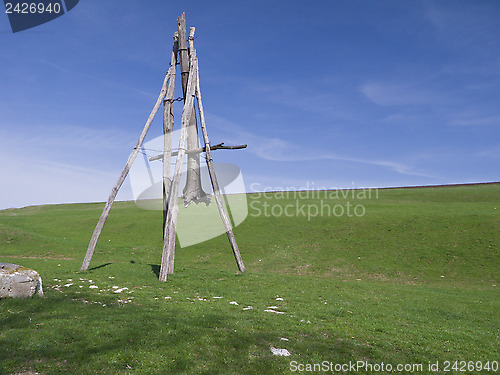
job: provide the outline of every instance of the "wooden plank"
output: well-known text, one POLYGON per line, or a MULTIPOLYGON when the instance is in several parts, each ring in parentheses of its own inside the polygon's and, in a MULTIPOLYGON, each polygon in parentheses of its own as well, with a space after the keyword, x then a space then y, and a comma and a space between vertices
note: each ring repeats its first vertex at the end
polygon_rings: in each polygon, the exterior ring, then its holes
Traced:
POLYGON ((95 228, 92 236, 84 259, 82 264, 81 271, 87 270, 94 252, 98 239, 108 216, 117 194, 127 175, 143 143, 152 122, 162 102, 167 90, 167 84, 171 76, 174 67, 170 67, 165 77, 159 96, 148 118, 136 145, 131 153, 125 166, 117 181, 112 189, 100 218, 95 228))
POLYGON ((187 40, 186 24, 185 15, 184 11, 177 20, 178 26, 179 59, 182 82, 182 87, 184 99, 186 100, 186 96, 188 80, 190 68, 189 65, 190 64, 188 51, 187 40))
MULTIPOLYGON (((162 258, 159 277, 160 281, 166 281, 167 275, 173 273, 174 269, 175 252, 176 223, 178 210, 177 203, 177 199, 173 200, 168 199, 164 205, 170 207, 170 209, 165 210, 163 230, 163 238, 164 240, 162 254, 162 258)), ((178 26, 178 46, 179 60, 181 75, 181 80, 184 102, 183 115, 185 110, 187 89, 190 68, 188 51, 187 47, 185 15, 184 11, 177 20, 178 26)), ((179 148, 185 149, 186 145, 186 140, 182 138, 183 131, 186 132, 186 137, 190 136, 188 130, 183 130, 181 125, 181 136, 179 148)), ((172 182, 169 193, 169 198, 172 196, 172 192, 174 188, 178 190, 178 186, 173 187, 172 182)), ((177 152, 177 157, 176 166, 179 161, 180 154, 177 152)), ((182 154, 182 160, 185 158, 182 154)), ((175 199, 178 193, 176 191, 175 199)))
POLYGON ((191 64, 186 95, 186 100, 182 115, 180 140, 178 153, 170 190, 168 202, 168 208, 164 236, 166 240, 164 243, 163 253, 160 271, 159 280, 163 282, 167 281, 167 275, 173 273, 173 269, 175 253, 175 227, 177 218, 178 210, 177 204, 179 184, 182 171, 183 162, 185 155, 185 146, 187 138, 187 128, 191 120, 192 113, 191 109, 194 104, 196 69, 195 64, 191 64))
MULTIPOLYGON (((216 145, 210 146, 210 150, 212 151, 221 149, 228 150, 243 149, 247 147, 247 145, 246 144, 242 145, 226 146, 222 143, 216 145)), ((195 153, 202 153, 206 151, 205 147, 202 147, 191 150, 186 150, 185 152, 186 154, 195 153)), ((149 161, 162 160, 164 157, 164 155, 160 155, 149 158, 149 161)), ((175 156, 179 153, 176 151, 171 153, 171 156, 175 156)))
POLYGON ((174 122, 174 113, 175 81, 178 47, 178 31, 173 35, 174 43, 172 51, 170 66, 174 68, 172 75, 172 79, 169 80, 167 91, 164 102, 163 133, 164 131, 164 151, 162 157, 163 161, 163 231, 165 231, 165 226, 168 207, 168 195, 170 190, 171 178, 171 169, 170 165, 172 153, 171 147, 172 133, 174 122))
MULTIPOLYGON (((186 207, 193 202, 197 204, 201 202, 209 204, 211 200, 203 190, 201 185, 200 164, 199 154, 195 153, 188 153, 186 179, 186 184, 183 190, 183 198, 186 207)), ((180 44, 180 61, 181 69, 184 73, 183 77, 186 78, 190 63, 188 59, 188 52, 192 48, 195 32, 195 28, 191 26, 189 37, 189 49, 185 37, 180 44)), ((193 101, 191 121, 188 125, 187 132, 187 151, 199 148, 198 131, 195 110, 193 101)), ((184 36, 186 35, 185 13, 179 19, 178 25, 184 36)), ((183 79, 183 93, 186 94, 186 90, 187 80, 183 79)), ((185 95, 183 100, 187 101, 185 95)), ((179 30, 179 35, 182 33, 179 30)))
MULTIPOLYGON (((206 161, 214 192, 215 199, 217 204, 222 221, 225 227, 228 238, 233 251, 238 268, 240 272, 245 272, 245 267, 238 248, 235 237, 232 230, 230 222, 224 208, 220 191, 220 189, 213 164, 211 153, 211 149, 205 122, 199 79, 198 69, 196 69, 196 95, 202 132, 205 145, 206 161)), ((191 53, 194 57, 197 67, 197 60, 194 49, 191 53)))
MULTIPOLYGON (((167 230, 167 219, 169 207, 168 203, 171 186, 171 168, 170 164, 171 160, 171 146, 172 132, 174 124, 174 108, 175 86, 175 78, 170 80, 167 91, 164 109, 164 134, 163 177, 163 239, 162 262, 168 263, 169 255, 167 252, 168 246, 168 241, 172 241, 170 234, 167 230)), ((171 66, 176 66, 177 62, 178 46, 178 31, 174 35, 174 45, 171 58, 171 66)), ((173 240, 175 243, 175 224, 174 222, 173 235, 173 240)), ((172 209, 176 209, 175 204, 172 209)))

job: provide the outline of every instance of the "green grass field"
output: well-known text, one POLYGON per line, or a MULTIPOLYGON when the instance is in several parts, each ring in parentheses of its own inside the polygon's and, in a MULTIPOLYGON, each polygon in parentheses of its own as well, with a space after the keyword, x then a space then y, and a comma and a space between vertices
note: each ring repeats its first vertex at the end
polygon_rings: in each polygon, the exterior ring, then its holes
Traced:
MULTIPOLYGON (((0 299, 0 373, 83 374, 259 374, 310 373, 307 369, 361 362, 368 366, 393 365, 393 373, 500 373, 493 369, 500 359, 500 184, 485 185, 372 191, 370 197, 358 191, 343 198, 341 193, 259 194, 248 195, 249 215, 234 231, 248 272, 239 275, 226 235, 176 251, 175 273, 164 284, 157 281, 162 247, 161 212, 141 210, 132 202, 116 202, 101 236, 88 272, 79 271, 90 237, 104 204, 48 205, 0 211, 0 260, 35 268, 43 277, 45 298, 0 299), (289 357, 273 355, 270 347, 289 350, 289 357), (440 366, 438 371, 429 371, 429 364, 440 366), (404 371, 396 371, 397 364, 406 365, 404 371)), ((359 373, 385 373, 389 371, 365 371, 360 367, 359 373)))

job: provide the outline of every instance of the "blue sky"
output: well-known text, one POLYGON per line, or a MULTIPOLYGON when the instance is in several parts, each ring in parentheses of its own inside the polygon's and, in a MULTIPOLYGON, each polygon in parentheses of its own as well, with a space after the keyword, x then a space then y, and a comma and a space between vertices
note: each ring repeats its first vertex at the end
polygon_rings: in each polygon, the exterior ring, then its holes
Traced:
MULTIPOLYGON (((247 150, 214 152, 214 161, 238 164, 248 189, 377 187, 499 181, 500 146, 500 1, 339 1, 164 1, 82 0, 70 13, 39 27, 13 34, 6 15, 0 16, 0 190, 0 208, 50 203, 105 201, 139 135, 158 95, 170 58, 172 39, 177 17, 185 10, 188 26, 195 26, 202 93, 211 143, 248 143, 247 150)), ((148 140, 161 135, 161 116, 152 126, 148 140)), ((118 199, 132 199, 130 187, 126 180, 118 199)), ((177 128, 180 124, 180 105, 176 110, 177 128)))

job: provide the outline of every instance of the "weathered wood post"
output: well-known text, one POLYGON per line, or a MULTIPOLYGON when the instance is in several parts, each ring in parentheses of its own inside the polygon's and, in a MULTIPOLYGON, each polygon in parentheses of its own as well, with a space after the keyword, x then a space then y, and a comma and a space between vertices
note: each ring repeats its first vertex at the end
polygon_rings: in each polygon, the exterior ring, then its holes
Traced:
POLYGON ((169 80, 168 86, 164 102, 164 112, 163 123, 164 141, 163 164, 163 231, 165 234, 165 229, 168 206, 168 196, 170 191, 171 181, 171 165, 170 167, 172 149, 171 148, 172 132, 174 124, 174 114, 175 80, 177 59, 178 47, 178 31, 174 35, 174 42, 171 59, 170 66, 174 68, 172 74, 172 79, 169 80))
POLYGON ((110 194, 100 218, 95 228, 88 247, 84 260, 82 264, 81 271, 87 270, 93 255, 97 241, 103 228, 120 187, 123 183, 143 143, 152 122, 162 102, 167 90, 167 84, 175 67, 169 69, 166 75, 158 98, 148 118, 136 145, 131 153, 125 166, 110 194))
MULTIPOLYGON (((203 202, 208 205, 211 200, 203 190, 201 184, 200 166, 199 153, 188 153, 187 158, 186 184, 183 190, 183 196, 185 207, 194 202, 197 204, 203 202)), ((179 47, 179 57, 182 79, 182 84, 184 99, 184 103, 186 103, 187 85, 188 77, 190 69, 190 50, 187 44, 187 31, 185 17, 185 12, 178 19, 179 47)), ((191 119, 187 129, 187 151, 193 150, 199 147, 197 124, 194 105, 190 109, 192 112, 191 119)), ((190 40, 194 38, 195 29, 191 27, 189 38, 190 40)))
POLYGON ((191 67, 188 78, 186 97, 186 101, 183 110, 181 124, 181 131, 179 145, 179 149, 169 195, 167 216, 164 235, 165 237, 159 280, 162 281, 167 281, 167 274, 173 273, 173 269, 175 249, 175 237, 176 233, 175 228, 177 218, 178 210, 177 204, 179 184, 182 171, 183 162, 186 152, 185 147, 188 135, 187 131, 191 118, 194 113, 191 109, 194 108, 195 84, 195 73, 193 68, 191 67))
POLYGON ((216 175, 211 154, 211 149, 205 122, 199 79, 198 63, 195 51, 193 47, 191 52, 194 56, 196 67, 196 95, 200 119, 200 124, 205 145, 206 161, 213 189, 215 198, 222 221, 225 227, 228 238, 233 251, 238 268, 240 272, 245 272, 245 267, 242 260, 230 222, 224 208, 219 185, 216 175))

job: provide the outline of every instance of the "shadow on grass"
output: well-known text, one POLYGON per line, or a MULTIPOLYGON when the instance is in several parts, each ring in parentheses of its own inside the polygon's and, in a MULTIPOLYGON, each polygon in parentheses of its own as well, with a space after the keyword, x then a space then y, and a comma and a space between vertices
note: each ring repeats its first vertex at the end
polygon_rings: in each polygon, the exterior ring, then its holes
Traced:
POLYGON ((4 372, 13 373, 27 366, 41 373, 115 374, 136 372, 155 373, 160 367, 163 373, 209 374, 220 373, 258 373, 267 374, 282 373, 288 369, 291 360, 306 356, 307 360, 321 360, 327 352, 329 360, 340 362, 372 357, 370 348, 361 348, 353 343, 340 340, 335 337, 325 340, 322 332, 308 332, 304 335, 302 327, 289 327, 290 331, 303 338, 293 343, 282 344, 278 335, 272 319, 266 321, 249 314, 243 315, 221 311, 219 305, 179 303, 118 305, 114 300, 105 301, 106 305, 92 303, 91 296, 82 295, 88 303, 79 302, 60 296, 9 302, 5 307, 7 312, 0 315, 0 324, 3 332, 0 336, 0 359, 4 372), (270 346, 286 345, 294 357, 276 357, 271 354, 270 346))
POLYGON ((88 271, 91 271, 103 268, 108 266, 112 264, 113 263, 107 262, 109 263, 105 263, 103 264, 89 269, 88 271))
POLYGON ((149 264, 150 268, 151 266, 151 271, 157 276, 155 277, 159 277, 160 271, 160 265, 149 264))

